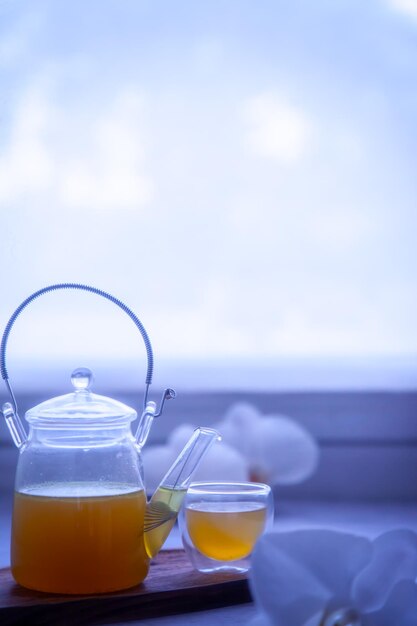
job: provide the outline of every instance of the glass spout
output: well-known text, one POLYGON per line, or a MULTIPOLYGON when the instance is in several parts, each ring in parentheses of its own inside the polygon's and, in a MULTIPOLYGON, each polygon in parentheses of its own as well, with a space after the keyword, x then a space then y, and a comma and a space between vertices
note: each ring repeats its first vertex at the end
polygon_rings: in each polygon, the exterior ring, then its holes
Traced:
POLYGON ((148 401, 144 410, 141 416, 137 430, 135 434, 135 437, 139 450, 144 446, 148 438, 149 434, 154 418, 155 418, 156 406, 155 402, 151 401, 148 401))
POLYGON ((25 444, 27 440, 27 436, 25 430, 17 412, 16 413, 11 403, 5 403, 3 406, 3 414, 8 428, 12 437, 14 444, 20 449, 25 444))
POLYGON ((148 556, 152 558, 159 552, 175 522, 184 497, 191 482, 192 476, 209 448, 216 440, 220 440, 220 435, 216 430, 208 428, 197 428, 163 479, 147 505, 144 526, 144 542, 148 556))

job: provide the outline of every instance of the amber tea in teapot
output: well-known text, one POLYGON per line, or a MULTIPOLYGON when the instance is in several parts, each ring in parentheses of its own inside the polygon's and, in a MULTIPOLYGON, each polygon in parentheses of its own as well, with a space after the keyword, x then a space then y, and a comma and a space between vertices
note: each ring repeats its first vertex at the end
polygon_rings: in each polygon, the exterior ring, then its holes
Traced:
POLYGON ((58 580, 60 593, 75 593, 109 591, 132 587, 146 578, 149 566, 149 558, 146 552, 143 539, 143 528, 146 505, 146 497, 143 489, 122 493, 120 485, 112 495, 110 487, 105 488, 100 496, 100 485, 88 485, 81 489, 69 484, 62 487, 57 486, 45 487, 27 493, 15 492, 11 554, 13 576, 22 585, 32 589, 48 591, 57 588, 58 580))

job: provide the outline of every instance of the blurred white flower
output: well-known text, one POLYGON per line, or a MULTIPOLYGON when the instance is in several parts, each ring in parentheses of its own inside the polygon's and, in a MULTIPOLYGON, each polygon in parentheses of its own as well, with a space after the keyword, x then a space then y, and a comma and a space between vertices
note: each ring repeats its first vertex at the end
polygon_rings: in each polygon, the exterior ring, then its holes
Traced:
POLYGON ((355 535, 327 530, 307 530, 287 533, 272 532, 260 538, 253 553, 250 583, 254 598, 260 609, 256 618, 251 622, 252 626, 415 626, 417 622, 417 588, 415 581, 417 574, 417 534, 407 530, 394 530, 383 534, 373 541, 355 535))
POLYGON ((214 426, 220 433, 224 442, 232 446, 242 454, 249 464, 251 480, 273 484, 293 484, 303 481, 313 473, 317 466, 319 455, 319 448, 313 437, 302 427, 289 417, 278 415, 261 415, 257 409, 248 403, 238 403, 231 407, 224 419, 214 426))
MULTIPOLYGON (((309 433, 290 418, 279 415, 262 416, 256 408, 246 403, 239 403, 232 406, 222 421, 214 426, 221 433, 222 440, 214 444, 207 453, 193 477, 195 481, 231 481, 235 482, 252 480, 272 484, 293 484, 304 480, 313 473, 317 465, 319 453, 317 444, 309 433)), ((165 445, 156 445, 143 449, 146 489, 153 492, 192 434, 195 426, 188 424, 182 424, 173 431, 165 445)))
MULTIPOLYGON (((219 441, 213 444, 206 454, 198 468, 193 476, 194 481, 217 481, 244 482, 249 479, 249 472, 248 463, 240 453, 226 443, 219 441)), ((182 424, 171 433, 166 445, 151 446, 143 450, 143 459, 145 471, 145 484, 148 492, 154 491, 169 468, 193 433, 195 426, 188 424, 182 424)))

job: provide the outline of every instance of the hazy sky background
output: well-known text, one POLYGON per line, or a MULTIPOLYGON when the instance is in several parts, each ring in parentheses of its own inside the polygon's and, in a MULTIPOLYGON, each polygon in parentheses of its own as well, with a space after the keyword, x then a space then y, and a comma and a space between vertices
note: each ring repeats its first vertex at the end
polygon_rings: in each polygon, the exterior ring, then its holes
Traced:
MULTIPOLYGON (((146 325, 158 357, 186 358, 323 356, 400 355, 417 353, 416 235, 417 225, 417 0, 250 0, 20 1, 0 1, 0 266, 2 290, 0 320, 3 327, 14 308, 30 293, 52 282, 79 281, 110 291, 131 306, 146 325)), ((143 353, 131 322, 109 304, 87 294, 46 295, 18 320, 9 349, 16 356, 54 357, 66 353, 132 357, 143 353)))

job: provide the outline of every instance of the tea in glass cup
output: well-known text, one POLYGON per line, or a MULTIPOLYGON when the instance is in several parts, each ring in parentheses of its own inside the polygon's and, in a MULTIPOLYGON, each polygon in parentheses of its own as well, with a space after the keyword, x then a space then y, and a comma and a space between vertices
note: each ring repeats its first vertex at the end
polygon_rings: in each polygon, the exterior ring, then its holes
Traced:
POLYGON ((206 483, 201 482, 190 485, 179 518, 180 528, 184 547, 195 568, 201 572, 226 571, 243 572, 249 570, 251 553, 259 536, 273 524, 273 500, 270 486, 259 483, 206 483))

